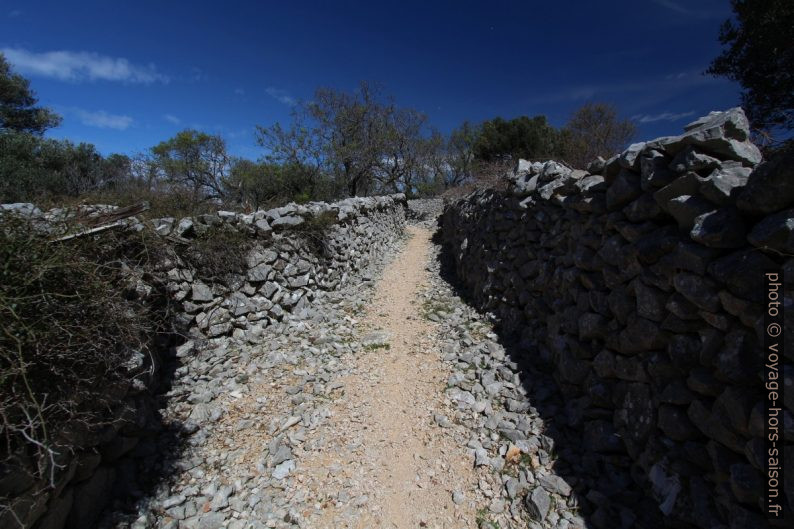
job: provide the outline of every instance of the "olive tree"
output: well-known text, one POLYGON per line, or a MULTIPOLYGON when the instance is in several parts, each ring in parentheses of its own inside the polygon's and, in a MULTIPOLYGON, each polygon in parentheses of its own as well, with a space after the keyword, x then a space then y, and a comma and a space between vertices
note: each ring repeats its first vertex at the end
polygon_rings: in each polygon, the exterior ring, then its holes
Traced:
POLYGON ((225 140, 221 137, 189 129, 178 133, 172 138, 158 144, 151 149, 154 161, 159 169, 168 180, 190 187, 196 195, 204 194, 210 197, 223 197, 225 193, 223 182, 224 177, 228 174, 231 159, 227 153, 225 140))
POLYGON ((269 127, 257 126, 257 143, 269 151, 265 158, 270 162, 301 167, 318 181, 328 180, 336 194, 351 196, 398 191, 412 192, 418 179, 422 178, 427 168, 422 153, 434 142, 428 131, 426 116, 413 109, 399 107, 389 98, 383 96, 378 88, 362 82, 357 90, 349 93, 326 88, 317 89, 312 101, 296 105, 292 113, 292 122, 287 128, 278 123, 269 127))
POLYGON ((594 103, 590 102, 577 109, 563 129, 561 135, 563 148, 562 155, 567 162, 576 167, 583 168, 591 161, 599 156, 609 157, 623 149, 636 133, 636 126, 632 121, 620 118, 616 108, 612 105, 604 103, 594 103))

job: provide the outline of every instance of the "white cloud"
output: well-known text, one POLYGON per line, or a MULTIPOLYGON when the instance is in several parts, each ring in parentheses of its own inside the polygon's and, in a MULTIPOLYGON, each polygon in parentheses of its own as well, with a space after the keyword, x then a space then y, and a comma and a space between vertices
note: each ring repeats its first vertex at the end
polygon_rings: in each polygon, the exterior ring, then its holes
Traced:
POLYGON ((696 9, 691 9, 691 3, 687 2, 682 3, 672 0, 652 0, 652 2, 669 10, 684 16, 698 18, 721 18, 727 15, 726 7, 721 3, 710 6, 700 6, 696 9))
POLYGON ((120 130, 125 130, 134 122, 130 116, 110 114, 103 110, 95 111, 90 111, 83 109, 75 108, 71 110, 80 120, 84 125, 93 127, 120 130))
POLYGON ((683 14, 689 14, 690 10, 682 6, 677 3, 670 0, 652 0, 653 2, 670 10, 683 14))
POLYGON ((132 64, 126 58, 114 58, 91 52, 55 51, 38 53, 20 48, 1 48, 7 59, 20 73, 54 78, 60 80, 77 82, 86 80, 91 81, 100 80, 147 84, 158 82, 167 83, 170 78, 157 72, 154 65, 142 66, 132 64))
POLYGON ((293 106, 297 104, 297 100, 291 96, 289 94, 287 91, 273 87, 269 87, 266 89, 266 93, 281 103, 289 106, 293 106))
POLYGON ((226 135, 231 139, 239 139, 248 136, 248 135, 250 131, 247 129, 241 129, 237 130, 229 131, 226 135))
POLYGON ((171 114, 165 114, 163 117, 165 120, 173 124, 178 125, 181 123, 181 120, 177 117, 171 114))
POLYGON ((204 82, 208 80, 209 76, 200 68, 193 66, 190 71, 189 78, 188 77, 189 82, 194 83, 204 82))
POLYGON ((631 118, 641 123, 647 123, 659 121, 668 121, 672 122, 694 115, 695 111, 687 111, 689 112, 675 113, 665 112, 654 115, 647 115, 649 114, 642 115, 638 114, 631 118))
POLYGON ((701 71, 677 72, 659 76, 640 78, 620 82, 600 84, 591 84, 564 86, 553 92, 540 93, 526 98, 522 101, 524 104, 539 105, 562 102, 570 102, 583 101, 600 98, 610 99, 617 95, 633 94, 645 96, 662 94, 667 98, 694 87, 709 85, 728 81, 710 76, 702 75, 701 71))
POLYGON ((241 96, 245 95, 245 90, 241 88, 237 88, 234 90, 234 94, 237 95, 241 96))

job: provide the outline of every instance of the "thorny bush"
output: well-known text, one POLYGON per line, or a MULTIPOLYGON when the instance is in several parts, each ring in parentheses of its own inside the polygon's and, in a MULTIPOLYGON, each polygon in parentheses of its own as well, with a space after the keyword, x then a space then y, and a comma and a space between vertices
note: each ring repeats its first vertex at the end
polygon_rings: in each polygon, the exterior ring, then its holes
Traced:
POLYGON ((148 259, 140 234, 107 232, 97 235, 56 242, 29 221, 10 214, 0 214, 0 442, 0 476, 16 468, 30 471, 32 478, 52 487, 70 450, 94 438, 103 429, 112 425, 133 378, 146 368, 127 364, 135 351, 145 356, 149 340, 157 325, 144 300, 135 298, 124 270, 130 259, 148 259))
POLYGON ((236 276, 245 275, 247 268, 247 255, 253 244, 252 237, 233 227, 222 225, 203 227, 189 243, 182 246, 177 246, 177 252, 183 263, 193 270, 195 276, 205 282, 229 283, 236 276))
POLYGON ((294 227, 290 230, 290 234, 294 234, 303 240, 309 250, 317 257, 322 257, 328 253, 328 231, 337 224, 337 213, 334 211, 325 211, 316 215, 304 217, 304 222, 294 227))

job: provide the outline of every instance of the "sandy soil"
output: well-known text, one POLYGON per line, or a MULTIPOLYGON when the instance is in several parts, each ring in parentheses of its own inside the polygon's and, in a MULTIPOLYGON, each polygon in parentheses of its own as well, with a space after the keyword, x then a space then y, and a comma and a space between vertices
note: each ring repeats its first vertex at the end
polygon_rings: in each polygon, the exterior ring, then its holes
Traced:
POLYGON ((384 271, 371 304, 358 324, 361 338, 380 331, 388 333, 387 343, 371 345, 352 359, 354 370, 344 380, 344 394, 333 403, 333 414, 319 432, 319 449, 310 451, 301 457, 296 477, 323 506, 319 514, 311 515, 308 526, 320 528, 451 528, 476 527, 473 497, 476 481, 471 458, 461 444, 453 439, 452 429, 441 428, 433 421, 433 414, 444 411, 443 394, 449 371, 441 361, 436 325, 422 317, 418 294, 428 282, 427 263, 430 245, 430 230, 410 226, 410 239, 404 249, 384 271), (453 502, 453 491, 465 493, 465 501, 453 502))

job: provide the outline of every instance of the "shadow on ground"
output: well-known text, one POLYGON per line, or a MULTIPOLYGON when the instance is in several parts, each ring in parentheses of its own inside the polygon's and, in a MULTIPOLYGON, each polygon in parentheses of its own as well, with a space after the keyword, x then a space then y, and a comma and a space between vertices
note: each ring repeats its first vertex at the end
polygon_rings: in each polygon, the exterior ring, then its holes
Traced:
MULTIPOLYGON (((544 434, 552 439, 557 462, 554 466, 555 472, 571 486, 587 528, 615 529, 672 527, 659 510, 657 502, 645 494, 632 476, 632 464, 626 453, 606 454, 595 452, 588 446, 584 429, 584 419, 601 419, 612 423, 612 411, 605 410, 602 416, 582 415, 575 400, 566 398, 563 388, 555 382, 551 366, 542 359, 537 345, 522 340, 519 333, 506 327, 495 314, 487 313, 489 318, 509 359, 518 365, 520 377, 530 403, 545 424, 544 434)), ((457 278, 454 263, 442 244, 439 230, 434 235, 433 242, 441 247, 439 258, 442 278, 465 303, 482 314, 469 291, 457 278)))
POLYGON ((157 495, 158 490, 165 486, 170 476, 176 473, 193 429, 187 424, 166 420, 162 412, 165 408, 176 377, 176 370, 183 364, 175 355, 175 348, 185 340, 177 334, 165 334, 157 337, 155 347, 160 364, 156 380, 148 392, 142 396, 138 406, 141 437, 134 449, 124 458, 118 461, 113 467, 115 478, 112 490, 107 491, 106 505, 97 523, 97 529, 127 528, 139 518, 141 512, 149 511, 149 505, 157 495))

